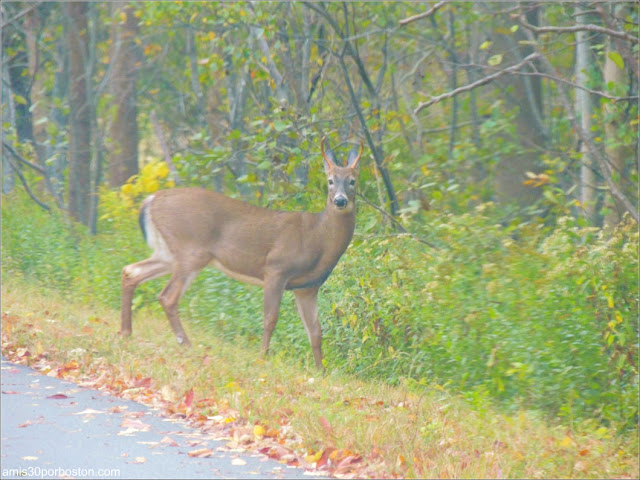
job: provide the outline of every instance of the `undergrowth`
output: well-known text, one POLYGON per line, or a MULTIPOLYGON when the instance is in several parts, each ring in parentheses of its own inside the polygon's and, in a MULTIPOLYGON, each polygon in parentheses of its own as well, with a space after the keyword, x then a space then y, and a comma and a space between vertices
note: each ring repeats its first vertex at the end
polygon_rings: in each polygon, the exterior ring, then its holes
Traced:
MULTIPOLYGON (((327 369, 393 385, 405 383, 415 390, 436 386, 458 393, 479 411, 493 404, 514 412, 522 408, 571 424, 587 421, 635 429, 638 418, 638 229, 632 221, 623 222, 613 233, 579 226, 570 218, 561 218, 557 225, 525 224, 505 227, 495 222, 491 203, 465 214, 426 217, 415 229, 429 238, 433 248, 404 235, 376 235, 357 231, 354 240, 321 291, 319 305, 324 335, 323 346, 327 369)), ((92 237, 81 227, 67 224, 60 214, 42 212, 21 195, 2 198, 2 279, 16 276, 53 287, 78 300, 119 308, 121 267, 150 255, 137 226, 135 210, 123 208, 116 194, 103 194, 100 234, 92 237)), ((240 284, 215 271, 204 271, 180 302, 183 322, 191 324, 190 330, 259 349, 262 290, 240 284)), ((312 365, 310 348, 290 295, 286 295, 272 343, 273 354, 312 365)), ((155 299, 166 278, 140 285, 133 307, 149 306, 155 314, 161 311, 155 299)))

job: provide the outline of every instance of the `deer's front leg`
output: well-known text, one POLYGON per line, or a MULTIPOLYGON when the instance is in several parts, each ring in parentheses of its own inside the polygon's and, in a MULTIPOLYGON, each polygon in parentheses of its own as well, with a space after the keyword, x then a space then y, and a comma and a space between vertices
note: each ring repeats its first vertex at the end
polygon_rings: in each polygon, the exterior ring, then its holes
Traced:
POLYGON ((286 280, 279 276, 266 278, 264 284, 264 295, 263 308, 264 314, 263 323, 262 352, 263 357, 268 355, 271 337, 278 320, 280 306, 284 290, 286 284, 286 280))
POLYGON ((317 300, 319 287, 312 287, 306 289, 294 290, 298 311, 303 323, 311 345, 314 357, 315 363, 318 369, 323 369, 321 344, 322 338, 321 326, 318 317, 317 300))

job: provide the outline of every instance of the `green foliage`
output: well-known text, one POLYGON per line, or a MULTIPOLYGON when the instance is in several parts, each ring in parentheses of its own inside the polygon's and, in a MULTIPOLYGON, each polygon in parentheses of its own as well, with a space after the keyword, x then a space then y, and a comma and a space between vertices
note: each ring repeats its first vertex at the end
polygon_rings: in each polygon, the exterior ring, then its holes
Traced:
POLYGON ((429 223, 430 238, 437 238, 441 250, 433 250, 405 237, 368 239, 351 248, 326 288, 332 314, 327 320, 327 355, 344 370, 364 375, 381 376, 392 382, 407 377, 424 384, 434 382, 460 390, 473 401, 488 396, 510 406, 524 406, 571 420, 591 416, 632 425, 637 421, 638 303, 638 227, 629 221, 610 234, 597 229, 577 227, 572 219, 564 218, 553 231, 536 224, 505 228, 492 222, 491 206, 483 205, 472 214, 433 219, 429 223))
MULTIPOLYGON (((553 228, 538 224, 503 226, 494 221, 498 213, 492 204, 483 204, 470 214, 425 215, 422 234, 439 248, 433 249, 405 235, 384 236, 359 233, 322 290, 319 305, 324 331, 324 351, 329 368, 390 383, 409 381, 417 387, 436 384, 459 392, 479 408, 491 401, 507 407, 526 407, 571 421, 593 418, 630 427, 637 421, 638 372, 638 230, 634 222, 625 222, 612 232, 579 226, 566 216, 553 228)), ((102 194, 100 234, 92 238, 82 227, 66 224, 63 215, 36 210, 24 194, 4 198, 2 204, 2 239, 3 275, 19 275, 55 287, 79 298, 119 308, 121 267, 149 256, 137 227, 135 210, 122 208, 121 194, 102 194)), ((201 328, 232 342, 242 342, 258 347, 262 329, 262 295, 260 289, 243 285, 215 271, 204 271, 188 291, 181 304, 182 315, 194 334, 201 328)), ((290 294, 284 297, 280 321, 272 342, 274 354, 296 357, 312 365, 311 351, 290 294)), ((164 280, 157 280, 141 285, 133 304, 152 306, 164 280)), ((366 225, 373 217, 361 208, 358 225, 366 225)))

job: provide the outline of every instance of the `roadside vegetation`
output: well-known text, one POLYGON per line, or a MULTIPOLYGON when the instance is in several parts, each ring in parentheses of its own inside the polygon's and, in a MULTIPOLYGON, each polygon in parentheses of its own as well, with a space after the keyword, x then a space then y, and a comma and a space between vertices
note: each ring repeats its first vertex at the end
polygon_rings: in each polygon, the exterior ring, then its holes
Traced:
MULTIPOLYGON (((637 340, 638 231, 631 221, 610 232, 580 226, 566 217, 553 228, 538 223, 503 227, 492 220, 492 204, 483 205, 470 214, 426 218, 423 235, 433 246, 428 246, 407 235, 372 235, 360 228, 353 243, 321 292, 321 308, 327 376, 316 371, 306 337, 290 297, 286 297, 268 361, 260 360, 261 290, 237 283, 212 270, 201 275, 180 304, 186 329, 196 346, 189 351, 179 348, 155 298, 166 279, 142 284, 135 299, 134 336, 126 342, 118 337, 121 266, 149 255, 137 227, 134 208, 114 222, 113 208, 124 208, 117 194, 103 196, 103 234, 91 236, 59 215, 36 210, 23 195, 2 198, 3 355, 41 370, 158 406, 168 414, 184 416, 204 428, 217 429, 230 440, 287 462, 348 475, 428 477, 637 477, 637 340)), ((358 225, 366 224, 371 213, 362 205, 358 225)))

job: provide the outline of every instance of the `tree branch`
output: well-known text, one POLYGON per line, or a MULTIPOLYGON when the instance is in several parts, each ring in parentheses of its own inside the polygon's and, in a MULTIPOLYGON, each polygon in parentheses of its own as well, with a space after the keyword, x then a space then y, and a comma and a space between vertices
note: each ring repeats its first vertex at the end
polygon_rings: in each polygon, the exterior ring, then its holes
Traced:
POLYGON ((578 25, 566 27, 554 27, 550 26, 540 27, 535 26, 528 23, 523 15, 513 15, 517 22, 525 28, 535 33, 573 33, 581 31, 588 31, 607 35, 629 41, 633 43, 638 43, 639 39, 624 32, 619 31, 591 24, 578 25))
POLYGON ((46 174, 45 170, 40 166, 31 162, 18 153, 12 146, 3 140, 2 144, 4 148, 8 150, 11 155, 17 160, 34 170, 43 175, 47 175, 46 174))
POLYGON ((549 74, 541 72, 513 72, 517 75, 526 76, 538 76, 552 80, 557 82, 561 82, 577 89, 583 90, 589 93, 612 101, 612 102, 627 101, 636 101, 640 99, 640 96, 628 96, 624 97, 614 96, 602 91, 590 89, 590 88, 577 84, 565 79, 553 76, 549 74))
POLYGON ((414 110, 414 114, 418 113, 423 109, 441 101, 455 96, 461 93, 471 90, 488 83, 504 75, 515 72, 520 69, 533 60, 540 58, 540 53, 533 53, 526 57, 520 62, 507 68, 485 77, 474 82, 441 95, 434 97, 427 101, 419 104, 414 110))
MULTIPOLYGON (((18 165, 12 160, 12 156, 17 159, 21 157, 17 155, 13 156, 16 152, 11 149, 10 152, 13 155, 9 156, 5 156, 10 165, 13 171, 18 177, 31 199, 42 208, 47 211, 51 211, 51 208, 46 204, 38 199, 34 194, 30 188, 24 176, 18 167, 18 165)), ((7 147, 7 143, 3 142, 3 146, 7 147)), ((30 162, 27 162, 28 165, 30 162)))
POLYGON ((440 250, 440 248, 424 239, 409 231, 392 215, 373 203, 368 200, 365 196, 360 193, 357 193, 358 198, 362 200, 366 204, 370 206, 382 214, 387 218, 403 232, 411 236, 415 240, 437 250, 440 250))
POLYGON ((430 16, 438 10, 449 2, 448 0, 442 0, 433 5, 430 9, 422 13, 414 15, 410 17, 403 19, 398 22, 402 27, 410 23, 430 16))

